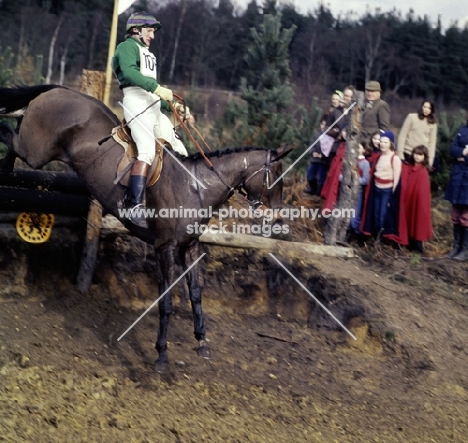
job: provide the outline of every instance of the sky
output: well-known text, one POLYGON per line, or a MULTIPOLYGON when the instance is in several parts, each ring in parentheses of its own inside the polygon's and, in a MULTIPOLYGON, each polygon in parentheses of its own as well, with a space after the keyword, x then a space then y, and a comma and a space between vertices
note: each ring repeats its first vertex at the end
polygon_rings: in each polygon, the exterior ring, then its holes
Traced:
MULTIPOLYGON (((468 22, 468 1, 464 0, 450 0, 447 2, 443 0, 413 0, 410 2, 407 0, 394 0, 392 3, 385 0, 324 0, 323 4, 331 10, 332 14, 336 17, 339 15, 345 16, 347 12, 353 11, 352 20, 362 16, 368 9, 373 15, 378 7, 382 13, 393 11, 394 8, 405 17, 411 7, 414 11, 416 16, 422 16, 427 15, 429 19, 433 24, 437 23, 438 15, 441 15, 442 25, 445 30, 456 20, 458 20, 458 25, 462 27, 468 22)), ((293 4, 298 12, 305 14, 314 10, 322 3, 318 0, 278 0, 279 3, 286 3, 293 4)), ((251 0, 233 0, 233 3, 239 5, 240 8, 244 8, 251 0)), ((257 0, 257 4, 261 4, 262 0, 257 0)))

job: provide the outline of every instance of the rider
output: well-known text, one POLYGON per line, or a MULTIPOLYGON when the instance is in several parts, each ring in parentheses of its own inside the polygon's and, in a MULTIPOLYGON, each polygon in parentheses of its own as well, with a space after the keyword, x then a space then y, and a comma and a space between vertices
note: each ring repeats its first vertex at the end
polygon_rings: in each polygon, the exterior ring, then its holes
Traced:
MULTIPOLYGON (((147 179, 149 168, 155 157, 155 138, 154 131, 159 127, 164 116, 161 112, 161 106, 169 108, 168 102, 173 102, 173 90, 161 86, 157 80, 157 68, 156 57, 149 50, 150 43, 161 26, 160 22, 153 16, 144 11, 131 14, 127 22, 125 40, 117 46, 112 62, 113 70, 118 79, 120 88, 123 92, 123 106, 124 116, 129 126, 138 151, 137 159, 132 166, 129 185, 130 191, 130 206, 131 210, 130 221, 140 227, 146 228, 147 224, 142 210, 146 209, 143 204, 147 179)), ((184 108, 182 104, 176 104, 175 108, 178 113, 185 113, 186 119, 189 112, 187 107, 184 108)))

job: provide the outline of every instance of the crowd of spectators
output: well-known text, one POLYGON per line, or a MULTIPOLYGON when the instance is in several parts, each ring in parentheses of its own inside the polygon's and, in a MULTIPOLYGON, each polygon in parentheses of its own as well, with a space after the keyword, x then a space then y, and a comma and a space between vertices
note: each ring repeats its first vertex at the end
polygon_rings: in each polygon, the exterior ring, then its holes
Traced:
MULTIPOLYGON (((360 244, 373 237, 378 242, 385 239, 420 254, 424 253, 424 243, 432 238, 430 173, 434 170, 438 128, 434 103, 427 99, 423 100, 418 110, 407 115, 397 137, 391 130, 391 113, 389 104, 381 98, 382 90, 379 81, 372 80, 365 83, 364 100, 353 86, 348 86, 342 91, 333 91, 330 106, 322 118, 319 132, 313 138, 309 167, 307 171, 308 193, 323 199, 322 209, 333 209, 338 199, 343 161, 346 148, 346 130, 351 115, 345 111, 354 103, 359 103, 360 120, 357 170, 359 187, 354 216, 351 220, 347 233, 347 240, 357 239, 360 244)), ((466 126, 461 128, 450 149, 450 154, 454 161, 451 177, 445 193, 445 198, 452 203, 452 218, 454 241, 453 249, 447 256, 457 261, 468 261, 468 121, 466 126)))

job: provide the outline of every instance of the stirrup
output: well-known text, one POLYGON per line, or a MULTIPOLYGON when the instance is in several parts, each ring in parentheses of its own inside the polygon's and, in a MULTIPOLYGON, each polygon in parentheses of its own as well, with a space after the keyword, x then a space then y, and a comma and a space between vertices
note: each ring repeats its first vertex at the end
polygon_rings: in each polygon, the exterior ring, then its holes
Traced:
POLYGON ((146 209, 145 205, 141 204, 137 204, 132 208, 130 210, 129 220, 134 224, 142 228, 148 228, 148 226, 145 215, 141 213, 146 210, 146 209))

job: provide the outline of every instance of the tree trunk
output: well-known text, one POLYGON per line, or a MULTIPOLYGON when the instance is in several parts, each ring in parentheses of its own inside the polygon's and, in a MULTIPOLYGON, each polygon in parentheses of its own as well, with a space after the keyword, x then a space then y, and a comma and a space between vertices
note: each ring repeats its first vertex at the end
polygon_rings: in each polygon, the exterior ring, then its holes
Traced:
POLYGON ((67 47, 62 56, 60 60, 60 74, 58 83, 59 85, 63 85, 65 74, 65 70, 67 54, 67 49, 68 49, 67 47))
POLYGON ((61 15, 54 31, 54 33, 50 43, 49 49, 48 68, 46 77, 45 82, 46 84, 50 84, 51 82, 52 73, 53 69, 53 62, 56 42, 60 28, 64 19, 64 15, 61 15))
POLYGON ((337 202, 335 208, 336 212, 341 211, 341 216, 337 217, 330 217, 327 222, 324 232, 324 243, 328 245, 334 245, 338 242, 344 242, 350 221, 349 210, 355 209, 359 187, 358 161, 357 160, 358 154, 360 115, 359 109, 356 104, 349 112, 351 113, 347 127, 346 148, 342 166, 342 178, 337 202))
POLYGON ((377 72, 374 72, 374 64, 380 55, 380 49, 382 32, 379 30, 376 36, 370 31, 366 34, 367 46, 365 53, 365 83, 372 79, 373 74, 378 79, 377 72))
MULTIPOLYGON (((92 199, 89 208, 87 219, 87 228, 84 247, 82 253, 79 272, 77 278, 77 285, 80 292, 84 293, 88 291, 91 285, 97 257, 100 236, 102 225, 102 207, 97 200, 92 199)), ((103 101, 106 81, 106 72, 84 70, 82 75, 80 91, 103 101)))
POLYGON ((170 70, 169 75, 169 83, 172 83, 173 81, 175 67, 176 59, 179 43, 181 30, 184 18, 187 8, 186 1, 184 0, 182 2, 182 8, 177 27, 174 45, 174 49, 172 55, 170 70))

